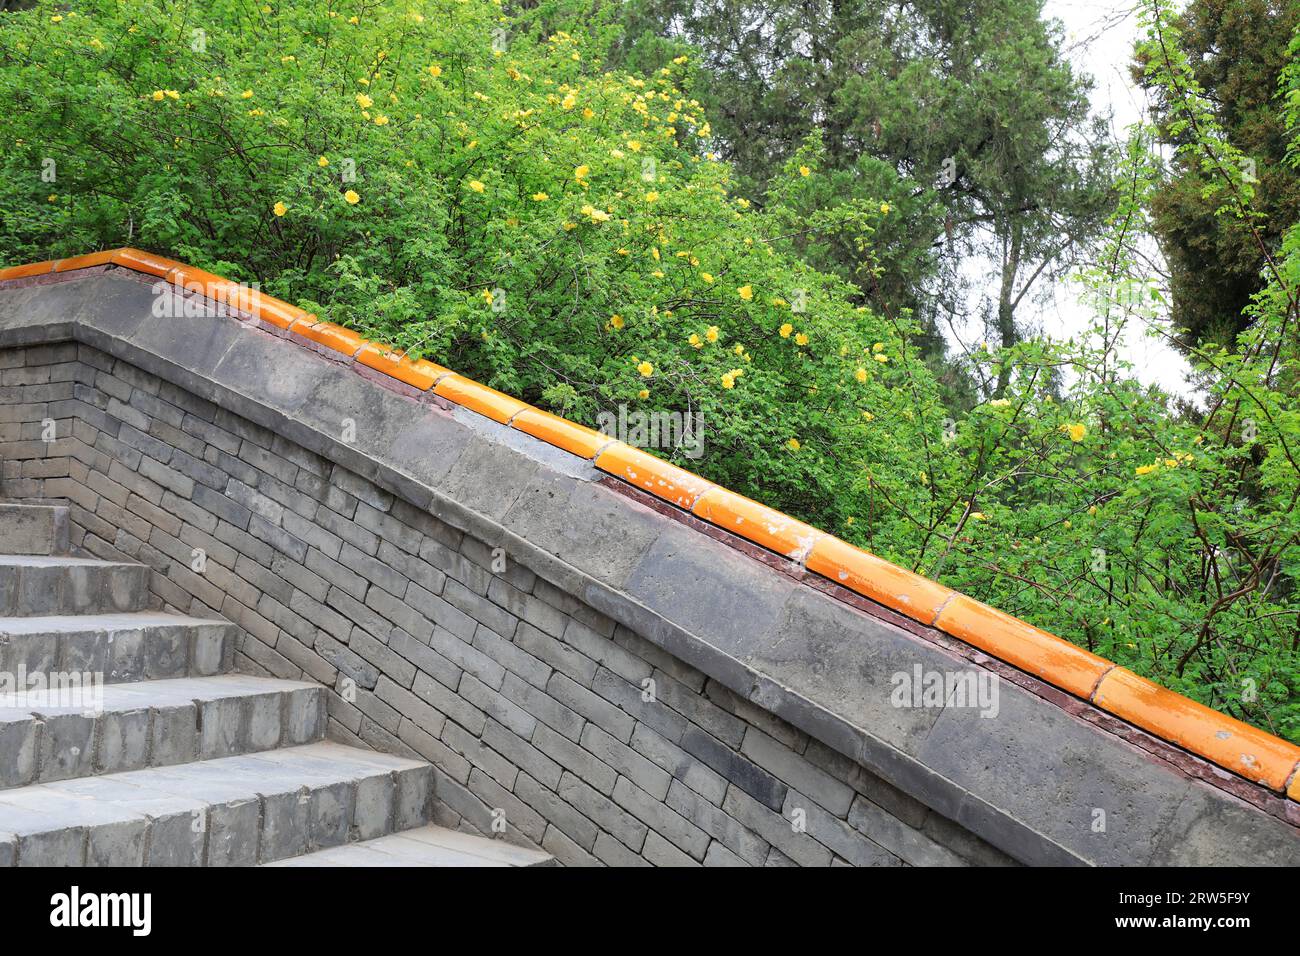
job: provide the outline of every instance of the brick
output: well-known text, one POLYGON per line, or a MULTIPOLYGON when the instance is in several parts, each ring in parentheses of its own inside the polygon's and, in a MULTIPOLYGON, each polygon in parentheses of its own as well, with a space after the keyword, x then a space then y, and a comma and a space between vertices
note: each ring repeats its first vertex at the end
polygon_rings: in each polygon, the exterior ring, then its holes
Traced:
POLYGON ((630 741, 631 747, 661 768, 671 776, 716 806, 721 805, 728 786, 728 780, 645 724, 639 722, 630 741))
POLYGON ((604 728, 621 742, 625 743, 630 739, 634 724, 632 717, 604 698, 571 680, 564 675, 558 673, 553 675, 547 686, 547 694, 570 709, 604 728))
POLYGON ((834 816, 845 818, 856 794, 852 788, 821 770, 792 750, 751 726, 746 733, 741 752, 755 763, 771 772, 777 778, 810 797, 834 816))
MULTIPOLYGON (((638 852, 643 845, 648 828, 626 811, 573 775, 566 772, 560 782, 559 796, 570 804, 629 849, 638 852)), ((593 851, 600 857, 600 836, 593 851)))
POLYGON ((659 800, 663 800, 667 794, 672 777, 668 772, 610 735, 595 724, 588 723, 583 731, 580 742, 583 748, 626 777, 647 793, 659 800))
POLYGON ((738 787, 771 809, 778 810, 782 807, 789 788, 769 773, 698 728, 692 726, 687 729, 681 740, 682 748, 708 765, 730 781, 734 787, 738 787))
POLYGON ((524 622, 520 624, 514 636, 514 643, 532 656, 584 686, 590 686, 595 675, 597 664, 575 650, 524 622))
POLYGON ((613 792, 613 800, 677 847, 698 860, 702 860, 710 840, 708 835, 662 802, 634 785, 625 777, 619 777, 613 792))
POLYGON ((540 722, 560 733, 573 742, 579 739, 584 720, 581 716, 548 695, 543 691, 527 683, 512 673, 506 673, 502 681, 501 692, 510 699, 515 701, 525 710, 538 718, 540 722))
POLYGON ((653 830, 648 833, 642 853, 645 860, 658 867, 688 867, 701 865, 653 830))
POLYGON ((601 793, 607 795, 612 793, 618 776, 616 772, 582 747, 543 724, 539 724, 535 729, 531 739, 532 744, 554 761, 601 793))
POLYGON ((594 823, 548 788, 541 785, 526 772, 521 772, 516 783, 515 794, 562 832, 574 844, 585 852, 591 849, 600 831, 594 823))

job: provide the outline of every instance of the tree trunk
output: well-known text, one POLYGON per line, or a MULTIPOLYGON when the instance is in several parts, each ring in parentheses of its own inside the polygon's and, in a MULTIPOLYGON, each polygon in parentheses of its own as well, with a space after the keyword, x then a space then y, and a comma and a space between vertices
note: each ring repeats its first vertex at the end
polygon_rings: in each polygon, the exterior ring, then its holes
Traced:
MULTIPOLYGON (((997 326, 1001 347, 1006 350, 1018 341, 1013 304, 1015 284, 1022 253, 1022 231, 1017 221, 1013 220, 1009 223, 1010 239, 1005 244, 998 304, 997 326)), ((1004 360, 1000 366, 994 397, 1001 398, 1010 384, 1011 364, 1004 360)))

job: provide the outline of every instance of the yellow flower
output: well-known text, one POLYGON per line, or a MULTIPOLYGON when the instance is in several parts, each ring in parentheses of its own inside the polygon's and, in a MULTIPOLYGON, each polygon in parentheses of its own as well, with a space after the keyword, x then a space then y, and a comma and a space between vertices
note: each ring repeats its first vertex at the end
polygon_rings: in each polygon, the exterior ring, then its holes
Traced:
POLYGON ((862 367, 858 367, 854 374, 855 379, 860 383, 866 383, 868 376, 866 369, 862 367))
POLYGON ((1072 526, 1072 521, 1068 520, 1064 520, 1062 524, 1064 529, 1069 530, 1072 526))
POLYGON ((879 208, 882 214, 888 214, 891 210, 891 206, 887 203, 881 203, 879 208))
POLYGON ((652 203, 658 200, 660 194, 656 191, 650 191, 645 194, 645 200, 652 203))
POLYGON ((544 192, 537 192, 531 197, 534 201, 539 202, 543 202, 548 200, 549 198, 548 194, 544 192))
POLYGON ((433 77, 439 77, 443 73, 441 66, 434 64, 427 67, 427 72, 433 77))
POLYGON ((472 180, 467 184, 471 190, 477 193, 483 193, 485 189, 485 185, 480 181, 476 180, 472 180))
POLYGON ((618 314, 614 314, 610 319, 609 323, 614 329, 619 330, 623 329, 625 325, 625 321, 622 316, 618 314))
POLYGON ((638 398, 643 400, 648 399, 650 394, 648 389, 641 389, 638 393, 638 398))
POLYGON ((786 445, 791 451, 800 451, 801 445, 797 438, 792 438, 787 441, 786 445))
POLYGON ((590 219, 593 223, 606 222, 611 218, 609 213, 605 211, 588 204, 583 206, 580 211, 590 219))
POLYGON ((1086 425, 1079 423, 1061 426, 1063 431, 1067 431, 1072 442, 1078 443, 1082 441, 1087 432, 1086 425))
POLYGON ((245 89, 240 95, 242 99, 247 99, 252 98, 254 94, 252 89, 245 89))
POLYGON ((876 353, 882 352, 884 349, 884 344, 881 342, 875 342, 871 350, 876 353))
POLYGON ((574 108, 577 102, 577 98, 576 93, 570 91, 564 98, 561 104, 564 109, 568 110, 574 108))
POLYGON ((328 158, 322 155, 318 158, 317 163, 318 167, 324 168, 328 166, 329 162, 328 158))
POLYGON ((744 345, 737 343, 733 348, 733 352, 738 356, 744 355, 744 345))
POLYGON ((1158 466, 1157 464, 1138 466, 1135 470, 1135 475, 1142 476, 1151 473, 1157 470, 1158 466))
POLYGON ((62 16, 57 14, 51 17, 51 22, 57 23, 63 20, 62 16))
POLYGON ((734 388, 735 380, 735 375, 731 372, 726 372, 721 377, 721 384, 726 389, 730 389, 734 388))
POLYGON ((995 399, 989 402, 991 407, 1007 407, 1012 403, 1006 399, 995 399))
POLYGON ((278 217, 282 217, 287 213, 287 208, 283 202, 277 201, 273 208, 274 215, 278 217))
POLYGON ((387 116, 380 114, 375 116, 373 121, 375 125, 382 126, 386 125, 390 122, 387 116))
POLYGON ((719 330, 717 326, 711 326, 707 329, 705 337, 710 342, 717 342, 719 337, 719 330))
POLYGON ((57 201, 59 195, 55 194, 51 194, 47 197, 47 201, 52 203, 57 201))
POLYGON ((874 415, 868 411, 862 412, 862 416, 864 420, 869 422, 874 420, 874 415))
POLYGON ((165 95, 164 91, 160 90, 155 90, 152 95, 152 99, 155 101, 160 101, 164 99, 165 95))
POLYGON ((879 363, 887 363, 889 360, 888 356, 881 354, 875 354, 874 359, 879 363))
POLYGON ((808 336, 804 333, 801 332, 796 334, 795 339, 797 345, 801 346, 805 346, 808 344, 809 340, 808 336))
POLYGON ((627 142, 628 148, 634 152, 639 152, 641 149, 641 143, 635 140, 631 140, 627 142))
POLYGON ((703 341, 697 333, 692 333, 688 340, 690 345, 697 349, 701 348, 703 344, 703 341))
POLYGON ((799 168, 799 172, 802 177, 808 177, 811 173, 811 169, 805 165, 801 165, 799 168))
POLYGON ((707 283, 711 284, 715 281, 715 277, 712 274, 705 272, 700 273, 700 278, 707 283))
POLYGON ((647 361, 643 361, 637 366, 637 370, 642 377, 650 377, 654 371, 653 365, 647 361))
POLYGON ((178 100, 180 96, 179 92, 175 90, 165 90, 164 92, 167 97, 174 100, 178 100))
POLYGON ((369 109, 373 104, 373 100, 367 95, 363 93, 358 93, 355 98, 357 105, 363 109, 369 109))
POLYGON ((360 200, 360 196, 353 190, 350 189, 344 193, 344 199, 348 204, 353 205, 357 204, 360 200))
POLYGON ((494 297, 492 291, 488 289, 484 289, 481 294, 486 304, 492 304, 494 297))
POLYGON ((789 323, 785 323, 778 329, 779 333, 782 338, 788 338, 793 330, 793 326, 789 323))
POLYGON ((590 172, 589 166, 584 164, 574 168, 574 176, 576 180, 580 181, 586 178, 590 172))
POLYGON ((739 287, 737 291, 741 299, 745 301, 752 301, 753 297, 753 291, 752 286, 746 284, 745 286, 739 287))

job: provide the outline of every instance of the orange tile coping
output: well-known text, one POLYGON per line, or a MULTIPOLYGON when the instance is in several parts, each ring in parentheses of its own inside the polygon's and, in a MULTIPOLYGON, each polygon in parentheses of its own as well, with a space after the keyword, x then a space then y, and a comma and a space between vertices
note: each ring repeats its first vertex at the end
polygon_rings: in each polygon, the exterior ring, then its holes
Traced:
MULTIPOLYGON (((981 603, 965 595, 956 594, 940 611, 934 623, 940 630, 1082 698, 1090 699, 1103 675, 1114 665, 1110 662, 1019 619, 981 603)), ((1300 761, 1300 747, 1296 758, 1300 761)))
POLYGON ((530 407, 527 403, 457 374, 451 374, 442 378, 434 389, 435 394, 503 424, 508 423, 514 416, 530 407))
POLYGON ((1211 709, 1117 666, 1104 676, 1092 700, 1097 706, 1188 750, 1201 754, 1221 766, 1276 791, 1282 791, 1295 770, 1300 749, 1266 732, 1211 709))
POLYGON ((637 448, 616 441, 598 456, 594 463, 596 467, 681 508, 690 510, 702 494, 718 487, 709 481, 637 448))
POLYGON ((144 251, 122 248, 69 258, 0 269, 0 282, 109 264, 172 281, 344 355, 408 385, 439 396, 593 462, 594 466, 698 517, 802 565, 814 573, 925 625, 934 627, 1246 779, 1300 802, 1300 747, 1196 703, 1036 627, 893 564, 789 516, 719 486, 659 458, 423 360, 415 360, 332 323, 319 321, 302 309, 207 272, 144 251))

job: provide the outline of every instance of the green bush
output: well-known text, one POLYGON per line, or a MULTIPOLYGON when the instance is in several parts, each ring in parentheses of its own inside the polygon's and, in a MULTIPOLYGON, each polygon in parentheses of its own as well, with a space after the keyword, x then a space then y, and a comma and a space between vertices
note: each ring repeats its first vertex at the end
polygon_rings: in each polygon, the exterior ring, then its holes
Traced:
MULTIPOLYGON (((485 0, 324 4, 86 0, 0 15, 1 258, 12 263, 131 244, 211 269, 587 424, 622 405, 641 411, 699 412, 705 425, 703 457, 683 465, 1044 627, 1207 703, 1298 740, 1296 472, 1289 442, 1300 442, 1296 405, 1249 354, 1218 356, 1213 399, 1266 402, 1247 441, 1240 418, 1181 415, 1117 364, 1106 326, 1075 343, 1033 343, 971 357, 970 372, 994 377, 1009 362, 1014 382, 1004 402, 987 402, 952 422, 933 376, 912 345, 915 328, 857 305, 852 286, 800 263, 793 234, 823 184, 815 138, 792 160, 760 214, 731 190, 728 167, 711 159, 708 121, 690 95, 690 59, 680 56, 646 77, 603 68, 604 30, 541 35, 485 0)), ((893 211, 887 203, 853 205, 848 222, 866 249, 893 211)), ((1262 319, 1259 334, 1294 363, 1296 327, 1262 319)))

